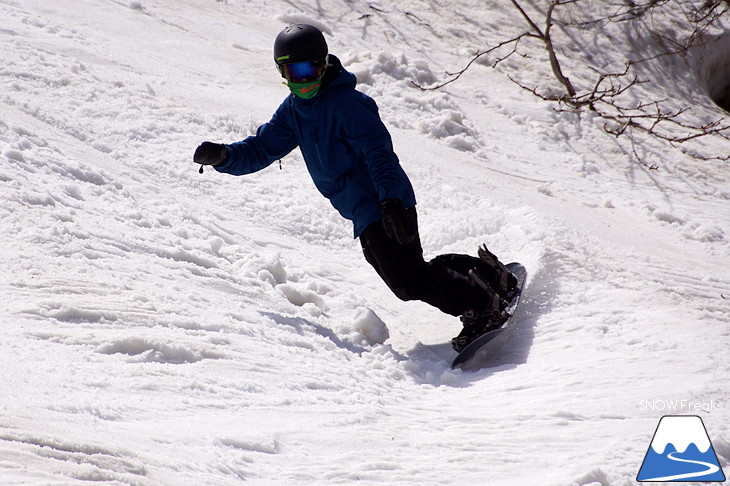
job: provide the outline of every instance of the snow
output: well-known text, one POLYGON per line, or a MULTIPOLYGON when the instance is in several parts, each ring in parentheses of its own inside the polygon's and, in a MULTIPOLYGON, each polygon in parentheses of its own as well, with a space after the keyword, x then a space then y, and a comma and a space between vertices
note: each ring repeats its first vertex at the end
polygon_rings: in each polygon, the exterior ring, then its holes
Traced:
MULTIPOLYGON (((511 5, 468 1, 453 5, 410 0, 396 4, 317 1, 180 0, 176 2, 93 0, 1 0, 0 137, 1 315, 0 364, 0 484, 78 486, 92 480, 111 485, 353 484, 632 485, 661 415, 697 413, 697 408, 669 410, 668 403, 713 403, 701 415, 724 470, 730 459, 730 366, 726 357, 730 336, 730 168, 715 156, 729 153, 727 142, 712 137, 675 149, 654 139, 635 146, 603 133, 603 122, 591 115, 561 112, 509 81, 507 73, 527 84, 558 90, 539 50, 530 58, 512 57, 492 70, 493 58, 477 62, 460 80, 439 91, 420 91, 410 81, 429 85, 463 66, 474 50, 503 41, 523 29, 511 5), (423 304, 397 301, 365 261, 349 227, 311 185, 299 151, 257 174, 237 178, 198 169, 190 159, 200 141, 237 141, 256 131, 288 93, 272 64, 271 47, 276 33, 290 21, 311 21, 325 30, 330 48, 360 78, 360 88, 375 98, 418 197, 422 238, 427 257, 449 252, 474 252, 484 242, 505 261, 521 261, 530 275, 512 334, 478 371, 450 370, 450 338, 459 332, 459 321, 423 304), (658 171, 637 162, 635 152, 658 171)), ((709 98, 721 88, 729 36, 712 31, 713 41, 686 56, 641 64, 641 75, 654 81, 636 92, 678 107, 692 105, 692 119, 709 122, 725 115, 709 98)), ((596 79, 581 60, 591 58, 608 69, 619 69, 627 56, 651 52, 651 36, 620 25, 606 25, 611 43, 587 28, 574 42, 556 28, 572 81, 585 89, 596 79)), ((677 15, 654 16, 653 23, 668 32, 678 27, 677 15)))

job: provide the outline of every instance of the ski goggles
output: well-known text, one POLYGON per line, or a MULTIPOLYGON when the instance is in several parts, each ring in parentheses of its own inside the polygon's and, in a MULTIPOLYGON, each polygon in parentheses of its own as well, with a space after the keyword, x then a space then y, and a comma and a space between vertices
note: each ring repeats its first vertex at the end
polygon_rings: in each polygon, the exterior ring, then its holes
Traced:
POLYGON ((319 79, 322 75, 326 67, 326 61, 323 59, 283 64, 278 66, 281 75, 290 82, 299 84, 304 83, 308 83, 319 79))

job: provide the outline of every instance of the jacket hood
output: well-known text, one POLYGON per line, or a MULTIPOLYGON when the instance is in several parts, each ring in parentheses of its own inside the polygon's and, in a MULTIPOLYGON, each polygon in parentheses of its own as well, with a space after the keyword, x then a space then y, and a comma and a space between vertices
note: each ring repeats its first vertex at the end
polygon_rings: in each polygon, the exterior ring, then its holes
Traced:
POLYGON ((356 76, 352 73, 344 69, 339 58, 331 54, 329 56, 329 65, 323 78, 323 88, 326 89, 330 87, 343 86, 348 86, 354 89, 357 83, 356 76))

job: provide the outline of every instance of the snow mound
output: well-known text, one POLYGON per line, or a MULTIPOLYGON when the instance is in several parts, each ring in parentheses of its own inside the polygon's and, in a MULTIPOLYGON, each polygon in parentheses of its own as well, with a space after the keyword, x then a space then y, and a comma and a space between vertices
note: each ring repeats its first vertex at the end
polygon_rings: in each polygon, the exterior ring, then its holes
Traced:
POLYGON ((423 91, 414 85, 428 86, 436 82, 437 78, 431 70, 429 63, 423 60, 411 61, 404 53, 398 54, 386 52, 363 52, 342 60, 345 67, 356 75, 359 89, 377 100, 387 98, 389 103, 379 103, 381 115, 389 125, 405 129, 412 129, 431 138, 442 141, 448 146, 463 151, 476 151, 478 144, 478 138, 474 128, 470 127, 458 105, 449 94, 443 91, 423 91))
POLYGON ((344 339, 354 344, 359 345, 373 346, 385 343, 390 336, 389 331, 385 323, 379 318, 375 312, 368 308, 359 307, 355 310, 352 321, 340 327, 340 333, 344 339))

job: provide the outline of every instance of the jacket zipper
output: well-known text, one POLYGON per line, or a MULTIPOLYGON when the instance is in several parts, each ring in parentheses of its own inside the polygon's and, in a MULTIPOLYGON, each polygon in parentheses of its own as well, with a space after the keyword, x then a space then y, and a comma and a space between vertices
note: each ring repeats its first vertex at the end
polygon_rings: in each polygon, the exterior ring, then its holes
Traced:
POLYGON ((314 141, 316 149, 317 156, 321 168, 324 169, 324 165, 321 154, 320 150, 319 141, 319 137, 318 128, 315 128, 314 133, 314 141))

